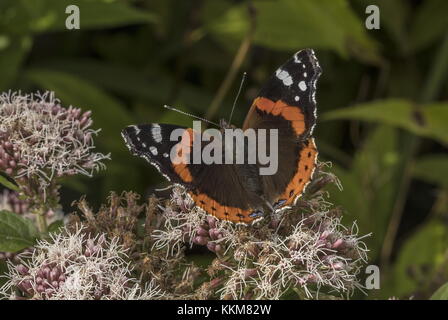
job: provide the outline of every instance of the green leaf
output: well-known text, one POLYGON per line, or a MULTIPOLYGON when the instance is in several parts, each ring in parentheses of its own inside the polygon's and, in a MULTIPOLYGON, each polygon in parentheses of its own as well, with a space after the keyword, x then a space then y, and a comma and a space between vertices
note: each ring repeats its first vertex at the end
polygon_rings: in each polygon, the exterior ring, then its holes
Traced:
POLYGON ((382 245, 396 196, 397 185, 399 180, 396 176, 400 158, 398 144, 397 130, 393 127, 381 125, 374 129, 365 142, 361 150, 356 153, 353 165, 352 171, 357 177, 358 187, 361 187, 368 204, 369 210, 369 214, 366 221, 368 226, 374 234, 373 240, 376 246, 370 250, 379 249, 382 245))
POLYGON ((250 24, 247 7, 244 5, 230 5, 229 3, 216 1, 210 1, 205 3, 203 11, 202 11, 204 23, 204 29, 214 37, 216 41, 223 44, 227 47, 235 50, 238 44, 245 35, 249 29, 250 24))
POLYGON ((392 99, 378 101, 362 104, 325 113, 322 117, 323 121, 343 119, 359 120, 386 124, 405 129, 415 134, 422 136, 436 139, 446 143, 448 142, 448 130, 446 130, 446 123, 448 123, 448 103, 443 103, 424 105, 418 108, 408 100, 392 99))
POLYGON ((16 185, 1 174, 0 175, 0 185, 2 185, 14 191, 18 191, 20 190, 17 185, 16 185))
POLYGON ((446 283, 437 290, 430 298, 430 300, 448 300, 448 283, 446 283))
POLYGON ((148 101, 158 101, 164 99, 169 96, 169 85, 171 80, 162 74, 146 75, 140 70, 131 68, 127 66, 102 62, 102 61, 91 59, 84 59, 80 60, 72 59, 53 59, 50 61, 46 61, 42 64, 44 68, 53 72, 60 72, 84 79, 89 79, 90 82, 107 90, 136 99, 136 98, 148 101))
MULTIPOLYGON (((152 70, 150 75, 143 75, 141 70, 134 69, 126 66, 120 66, 106 63, 91 59, 84 59, 80 60, 72 59, 53 59, 50 61, 46 61, 41 64, 43 69, 66 73, 85 79, 103 89, 131 99, 137 99, 146 102, 142 107, 145 111, 138 114, 139 118, 144 115, 148 122, 153 121, 162 121, 158 119, 168 113, 177 114, 171 111, 168 112, 161 107, 166 103, 170 93, 170 88, 174 80, 165 73, 156 70, 152 70)), ((213 94, 209 92, 204 88, 188 83, 184 83, 177 93, 177 99, 172 103, 184 111, 203 112, 203 106, 208 105, 213 98, 213 94)), ((191 119, 187 117, 181 118, 190 120, 191 125, 191 119)), ((228 111, 232 107, 230 103, 228 111)))
POLYGON ((397 177, 397 171, 400 161, 398 150, 398 139, 396 129, 388 126, 378 126, 366 139, 361 149, 355 154, 351 168, 343 169, 337 165, 333 165, 332 171, 341 181, 343 188, 342 192, 335 190, 331 193, 332 201, 346 209, 349 216, 357 219, 361 234, 373 233, 373 236, 366 239, 370 252, 369 257, 374 260, 382 246, 396 194, 397 177))
POLYGON ((56 233, 60 231, 60 227, 61 229, 64 225, 64 224, 63 220, 59 220, 55 221, 48 226, 48 232, 51 233, 56 233))
POLYGON ((446 13, 448 10, 448 1, 444 0, 425 0, 421 5, 416 15, 413 19, 413 23, 411 24, 410 39, 410 45, 413 51, 418 51, 424 49, 435 42, 446 34, 448 29, 448 21, 446 13))
POLYGON ((63 105, 72 105, 80 108, 84 110, 90 110, 93 112, 92 117, 94 121, 94 128, 101 128, 102 130, 97 139, 101 144, 106 146, 110 150, 114 152, 127 152, 120 134, 121 130, 126 126, 133 123, 133 119, 124 106, 105 92, 88 81, 84 79, 66 73, 42 69, 33 69, 26 72, 26 77, 42 88, 49 90, 54 91, 57 97, 61 100, 63 105))
POLYGON ((448 188, 448 156, 440 154, 434 154, 432 155, 428 155, 417 159, 414 165, 413 172, 414 176, 420 179, 430 183, 435 183, 444 188, 448 188))
POLYGON ((0 251, 11 252, 16 252, 23 249, 33 245, 38 234, 38 232, 32 221, 24 218, 12 212, 7 211, 3 210, 4 211, 0 211, 0 251))
POLYGON ((393 274, 390 280, 395 287, 393 291, 396 296, 401 296, 410 294, 421 286, 422 279, 430 279, 431 277, 445 260, 446 244, 448 240, 448 234, 444 223, 436 221, 431 221, 422 227, 405 242, 400 251, 394 269, 393 274))
POLYGON ((9 35, 5 34, 0 34, 0 68, 2 75, 0 78, 0 92, 9 89, 14 82, 18 74, 18 72, 30 48, 31 48, 32 40, 29 36, 17 37, 13 37, 9 35))
MULTIPOLYGON (((347 56, 350 49, 353 53, 362 52, 361 57, 368 61, 377 60, 376 43, 368 36, 363 22, 359 20, 345 0, 323 0, 319 1, 299 0, 281 0, 277 1, 254 1, 256 24, 254 43, 275 49, 284 50, 296 50, 307 47, 335 50, 342 55, 347 56)), ((218 39, 223 37, 241 39, 248 30, 248 16, 246 4, 237 7, 233 6, 225 11, 221 10, 218 16, 211 20, 206 28, 218 39)))
POLYGON ((138 10, 121 0, 79 0, 75 1, 69 0, 42 0, 36 1, 18 0, 9 3, 9 14, 6 18, 10 29, 21 32, 43 33, 42 32, 67 30, 66 25, 66 19, 70 16, 66 12, 66 8, 71 5, 75 5, 79 7, 80 15, 80 30, 116 27, 133 24, 154 22, 155 18, 153 14, 142 10, 138 10))
POLYGON ((411 11, 411 3, 406 0, 377 0, 373 1, 369 0, 355 0, 354 4, 357 8, 362 17, 367 18, 365 10, 368 6, 373 4, 379 7, 380 13, 381 29, 387 33, 392 40, 394 40, 398 48, 403 52, 408 47, 407 34, 409 16, 411 11))

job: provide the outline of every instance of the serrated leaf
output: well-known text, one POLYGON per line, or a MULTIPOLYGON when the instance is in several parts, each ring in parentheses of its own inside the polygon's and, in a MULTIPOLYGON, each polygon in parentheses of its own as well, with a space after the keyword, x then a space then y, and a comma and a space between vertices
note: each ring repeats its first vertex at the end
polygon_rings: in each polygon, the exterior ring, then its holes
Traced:
POLYGON ((336 110, 325 113, 322 117, 323 120, 331 120, 344 119, 359 120, 386 124, 404 129, 421 136, 437 139, 444 143, 448 143, 448 130, 446 130, 446 123, 448 123, 448 104, 442 103, 423 105, 417 108, 414 104, 407 100, 392 99, 377 101, 369 103, 361 104, 351 107, 336 110))
POLYGON ((38 232, 32 221, 24 218, 12 212, 2 210, 0 213, 0 251, 11 252, 16 252, 23 249, 33 245, 38 235, 38 232))
POLYGON ((448 283, 446 283, 437 290, 430 298, 430 300, 448 300, 448 283))

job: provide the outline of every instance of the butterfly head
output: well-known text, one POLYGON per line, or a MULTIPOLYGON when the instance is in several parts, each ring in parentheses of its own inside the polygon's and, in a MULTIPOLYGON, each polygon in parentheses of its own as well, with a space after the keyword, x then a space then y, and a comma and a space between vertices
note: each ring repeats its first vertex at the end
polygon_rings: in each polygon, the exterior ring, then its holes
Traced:
POLYGON ((224 119, 220 119, 219 124, 219 126, 221 130, 228 129, 236 129, 237 127, 229 123, 224 119))

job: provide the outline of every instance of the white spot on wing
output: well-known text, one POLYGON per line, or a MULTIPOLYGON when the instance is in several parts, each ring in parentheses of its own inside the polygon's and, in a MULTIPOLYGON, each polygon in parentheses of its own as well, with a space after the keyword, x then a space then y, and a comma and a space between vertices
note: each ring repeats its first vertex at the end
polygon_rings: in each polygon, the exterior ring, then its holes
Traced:
POLYGON ((287 71, 280 69, 279 68, 276 72, 276 76, 279 80, 283 80, 282 81, 285 86, 289 86, 292 85, 293 81, 292 77, 290 75, 287 71))
POLYGON ((300 97, 299 96, 295 96, 294 100, 295 98, 295 101, 299 101, 300 99, 300 97))
POLYGON ((151 128, 151 133, 152 137, 157 143, 161 143, 162 142, 162 138, 161 129, 160 125, 156 124, 153 124, 151 128))
POLYGON ((139 134, 141 130, 138 126, 134 125, 131 127, 136 131, 134 132, 138 135, 139 134))
POLYGON ((150 146, 150 149, 149 147, 151 153, 155 156, 158 154, 158 151, 156 147, 152 146, 150 146))
POLYGON ((300 81, 298 85, 299 85, 300 90, 305 91, 307 89, 307 85, 306 85, 305 81, 300 81))

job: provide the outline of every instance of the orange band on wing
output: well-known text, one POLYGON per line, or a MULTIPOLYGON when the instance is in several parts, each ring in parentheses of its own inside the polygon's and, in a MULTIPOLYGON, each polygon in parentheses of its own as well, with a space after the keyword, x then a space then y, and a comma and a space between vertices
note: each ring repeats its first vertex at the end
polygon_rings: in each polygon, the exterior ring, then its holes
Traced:
POLYGON ((299 160, 297 164, 297 170, 293 178, 288 185, 285 190, 274 202, 281 200, 286 200, 285 205, 289 205, 293 204, 295 199, 302 194, 306 185, 311 179, 316 165, 317 151, 315 143, 313 138, 308 139, 308 146, 305 146, 301 151, 299 160))
POLYGON ((194 136, 193 131, 191 128, 184 130, 181 141, 175 146, 176 148, 175 152, 176 156, 174 164, 172 163, 174 171, 176 172, 183 181, 189 183, 193 181, 193 178, 187 165, 189 163, 188 159, 193 143, 194 136), (188 152, 185 151, 188 150, 188 152))
POLYGON ((201 208, 207 212, 207 213, 216 217, 219 219, 226 220, 238 223, 244 223, 248 224, 252 222, 255 218, 248 216, 253 210, 243 210, 239 208, 235 207, 228 206, 224 206, 220 204, 213 199, 202 193, 196 194, 189 192, 189 194, 192 198, 197 206, 201 208))
POLYGON ((277 116, 281 116, 285 119, 291 122, 293 128, 297 135, 303 134, 305 130, 305 126, 304 115, 298 106, 291 106, 281 100, 275 102, 267 98, 259 97, 254 100, 254 104, 258 109, 270 114, 277 116))

